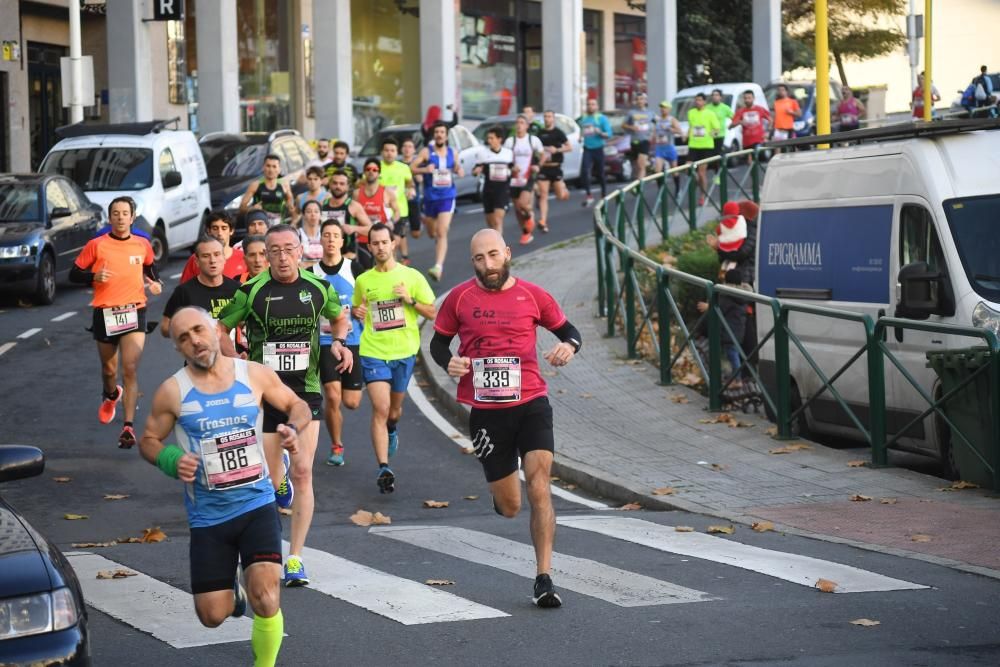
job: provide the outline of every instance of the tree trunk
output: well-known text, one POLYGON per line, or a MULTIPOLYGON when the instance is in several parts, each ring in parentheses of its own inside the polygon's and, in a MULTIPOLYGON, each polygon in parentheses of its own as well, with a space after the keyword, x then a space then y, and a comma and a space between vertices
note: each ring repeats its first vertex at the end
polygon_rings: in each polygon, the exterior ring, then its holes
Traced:
POLYGON ((844 67, 842 55, 839 51, 834 50, 833 52, 834 58, 837 68, 842 86, 849 86, 847 79, 844 67))

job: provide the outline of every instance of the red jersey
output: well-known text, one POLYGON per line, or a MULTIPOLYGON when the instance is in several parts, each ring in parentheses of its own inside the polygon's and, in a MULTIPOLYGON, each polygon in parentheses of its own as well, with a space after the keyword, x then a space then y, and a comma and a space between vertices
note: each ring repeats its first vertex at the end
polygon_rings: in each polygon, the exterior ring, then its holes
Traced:
MULTIPOLYGON (((225 262, 223 270, 223 275, 228 278, 239 280, 247 271, 244 255, 242 249, 238 248, 234 248, 232 254, 225 262)), ((192 254, 185 265, 179 282, 183 283, 197 275, 199 271, 197 265, 196 255, 192 254)))
POLYGON ((447 296, 438 312, 434 322, 435 331, 447 336, 459 335, 459 355, 473 359, 471 372, 460 378, 457 395, 458 401, 481 409, 502 409, 522 404, 547 394, 547 386, 540 373, 536 344, 536 330, 539 325, 552 331, 561 327, 568 320, 555 299, 541 287, 517 278, 511 288, 500 291, 485 290, 473 278, 455 287, 447 296))
POLYGON ((387 202, 386 201, 386 191, 384 186, 380 185, 372 196, 368 196, 363 187, 357 190, 354 199, 361 204, 372 223, 374 224, 378 222, 386 223, 390 223, 390 216, 387 202))
POLYGON ((738 108, 733 117, 733 122, 742 125, 743 147, 748 148, 756 145, 764 141, 765 137, 765 121, 770 121, 771 117, 769 111, 763 107, 758 105, 754 105, 749 108, 742 106, 738 108))

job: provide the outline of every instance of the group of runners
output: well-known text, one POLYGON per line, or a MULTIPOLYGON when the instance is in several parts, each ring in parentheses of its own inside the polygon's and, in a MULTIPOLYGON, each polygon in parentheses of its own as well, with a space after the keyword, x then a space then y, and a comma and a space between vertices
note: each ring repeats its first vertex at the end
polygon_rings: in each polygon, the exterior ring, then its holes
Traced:
MULTIPOLYGON (((283 635, 279 587, 309 584, 302 555, 314 513, 313 463, 323 419, 332 438, 327 464, 344 465, 342 407, 357 408, 366 389, 372 409, 371 440, 377 467, 375 483, 382 494, 394 492, 397 480, 389 462, 400 446, 399 423, 420 340, 417 317, 436 321, 430 356, 458 380, 458 400, 473 406, 469 429, 499 514, 513 518, 520 509, 519 461, 524 463, 538 571, 532 598, 540 608, 562 604, 549 575, 555 519, 548 488, 553 448, 552 416, 536 352, 536 327, 548 328, 560 341, 542 357, 553 366, 565 365, 581 347, 580 337, 549 293, 509 274, 511 252, 498 228, 481 229, 470 242, 474 277, 452 290, 437 311, 433 291, 423 274, 395 259, 400 239, 390 221, 379 218, 372 202, 402 216, 394 195, 375 188, 383 164, 369 160, 354 199, 348 193, 350 179, 338 170, 326 176, 330 195, 322 202, 305 198, 298 209, 304 222, 298 228, 276 221, 265 206, 291 194, 263 181, 248 194, 247 237, 236 247, 229 246, 234 224, 223 212, 210 215, 180 283, 169 297, 158 327, 184 359, 184 366, 157 388, 142 436, 136 437, 137 370, 147 334, 157 328, 147 315, 147 296, 162 292, 149 240, 131 230, 136 204, 126 196, 110 202, 108 229, 88 243, 74 263, 71 279, 94 286, 92 332, 100 354, 103 391, 97 417, 109 425, 123 403, 125 420, 117 444, 125 450, 139 443, 142 457, 182 483, 190 530, 191 587, 199 620, 210 628, 253 608, 252 646, 256 665, 274 665, 283 635), (288 554, 283 558, 279 509, 292 510, 288 554), (456 334, 461 339, 457 356, 448 347, 456 334)), ((414 159, 427 189, 449 189, 439 171, 458 172, 435 127, 435 141, 414 159)), ((554 156, 519 131, 510 143, 489 150, 513 155, 481 166, 508 166, 513 177, 539 156, 554 156)), ((454 203, 434 198, 432 228, 438 238, 445 234, 454 203)))

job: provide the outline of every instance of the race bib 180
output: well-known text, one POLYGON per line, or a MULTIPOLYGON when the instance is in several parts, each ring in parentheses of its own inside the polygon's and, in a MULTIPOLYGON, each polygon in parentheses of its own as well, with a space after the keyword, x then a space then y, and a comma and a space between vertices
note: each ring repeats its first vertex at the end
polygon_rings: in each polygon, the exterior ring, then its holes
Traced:
POLYGON ((371 312, 372 327, 378 332, 402 328, 406 325, 402 301, 398 299, 387 300, 374 302, 371 312))

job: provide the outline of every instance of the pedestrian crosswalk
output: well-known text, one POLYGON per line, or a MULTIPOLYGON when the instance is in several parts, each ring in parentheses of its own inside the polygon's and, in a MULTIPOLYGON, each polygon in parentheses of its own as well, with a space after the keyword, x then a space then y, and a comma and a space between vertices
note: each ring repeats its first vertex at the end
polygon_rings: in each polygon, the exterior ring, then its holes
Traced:
MULTIPOLYGON (((820 577, 838 582, 837 593, 905 591, 928 588, 922 584, 909 582, 835 562, 743 544, 739 541, 695 532, 683 532, 645 519, 604 514, 559 517, 558 524, 564 528, 617 541, 614 552, 629 548, 656 550, 757 573, 811 587, 820 577)), ((312 583, 302 593, 330 597, 404 625, 410 625, 504 618, 524 612, 527 595, 511 595, 505 588, 489 601, 495 607, 313 547, 302 552, 312 583)), ((102 555, 84 552, 66 554, 78 575, 88 605, 177 649, 249 640, 251 623, 247 618, 230 619, 217 629, 204 629, 196 620, 190 593, 102 555), (97 580, 97 572, 124 567, 138 574, 123 579, 97 580)), ((362 539, 371 539, 370 548, 381 554, 388 552, 412 559, 413 548, 432 553, 453 572, 458 560, 477 568, 491 568, 533 580, 535 573, 534 551, 528 539, 516 541, 483 531, 445 525, 372 526, 362 539)), ((707 577, 702 591, 577 555, 557 552, 553 555, 552 574, 558 588, 624 608, 724 600, 727 593, 707 577)))

